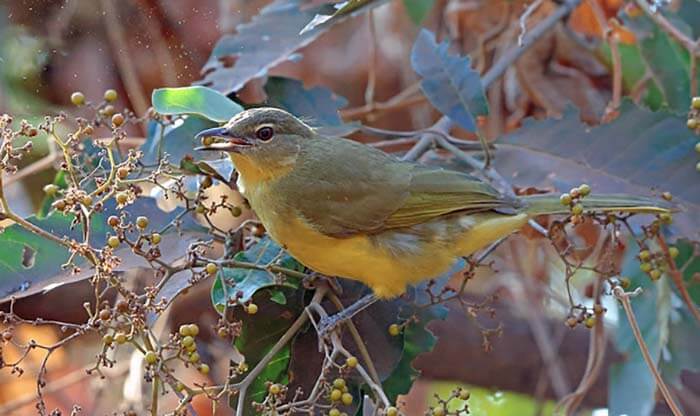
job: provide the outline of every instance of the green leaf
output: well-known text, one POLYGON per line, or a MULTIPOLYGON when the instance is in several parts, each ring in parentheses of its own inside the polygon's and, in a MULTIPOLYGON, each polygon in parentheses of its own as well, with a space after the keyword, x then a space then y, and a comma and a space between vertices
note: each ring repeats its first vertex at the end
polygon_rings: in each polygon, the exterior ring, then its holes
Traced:
POLYGON ((700 305, 700 285, 697 280, 697 276, 700 276, 700 256, 697 255, 695 248, 698 243, 685 239, 680 239, 675 242, 675 247, 679 250, 679 254, 675 260, 676 265, 678 269, 683 271, 683 279, 690 296, 696 305, 700 305))
POLYGON ((588 183, 596 194, 613 193, 625 193, 633 195, 649 196, 652 188, 671 192, 674 196, 674 203, 683 209, 675 214, 672 229, 686 235, 693 235, 700 227, 700 217, 694 214, 700 211, 700 174, 696 171, 697 153, 693 150, 698 138, 687 129, 685 117, 666 111, 653 112, 637 107, 629 101, 622 101, 619 117, 610 123, 592 127, 581 122, 577 111, 570 108, 560 120, 550 119, 539 121, 527 120, 522 128, 499 139, 496 152, 495 168, 515 186, 525 187, 534 186, 541 188, 550 187, 563 192, 583 183, 588 183))
MULTIPOLYGON (((240 303, 244 303, 251 299, 258 290, 269 287, 282 286, 294 289, 299 287, 299 280, 286 275, 281 282, 272 272, 251 268, 221 267, 217 279, 212 288, 211 294, 213 304, 219 312, 223 312, 227 300, 236 300, 240 303)), ((290 256, 278 245, 268 237, 264 238, 247 250, 238 253, 234 256, 234 260, 260 266, 265 266, 273 262, 283 267, 297 271, 303 271, 304 267, 290 256)))
POLYGON ((420 25, 431 10, 433 8, 435 0, 402 0, 407 13, 414 24, 420 25))
POLYGON ((154 90, 152 94, 152 102, 155 109, 158 113, 169 115, 194 114, 216 122, 222 123, 227 121, 236 114, 243 111, 243 107, 228 98, 224 95, 213 89, 201 86, 188 86, 190 87, 164 88, 154 90))
POLYGON ((488 114, 488 104, 483 89, 479 73, 471 68, 470 58, 452 55, 448 53, 449 45, 447 41, 438 44, 430 31, 422 29, 416 40, 411 53, 411 64, 413 68, 422 78, 420 88, 433 106, 464 129, 470 131, 476 131, 475 116, 488 114))
MULTIPOLYGON (((259 403, 263 401, 267 394, 267 390, 266 383, 270 382, 273 383, 287 384, 289 379, 287 371, 291 355, 291 348, 288 343, 275 355, 255 380, 251 384, 249 388, 249 393, 246 398, 247 404, 254 401, 259 403)), ((254 414, 249 412, 253 410, 246 406, 248 410, 245 414, 254 414)))

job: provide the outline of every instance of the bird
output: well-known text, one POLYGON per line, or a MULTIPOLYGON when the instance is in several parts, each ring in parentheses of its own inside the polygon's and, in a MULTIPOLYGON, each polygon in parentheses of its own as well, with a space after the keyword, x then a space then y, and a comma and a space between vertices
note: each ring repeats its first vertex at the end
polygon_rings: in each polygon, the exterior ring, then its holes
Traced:
MULTIPOLYGON (((346 138, 328 136, 285 110, 269 107, 258 107, 239 112, 222 126, 204 130, 196 135, 197 139, 212 138, 200 150, 228 152, 238 174, 237 186, 272 239, 306 267, 321 274, 360 281, 372 289, 371 300, 394 298, 406 292, 406 287, 445 273, 459 260, 519 230, 532 218, 546 214, 571 214, 573 203, 562 204, 558 195, 546 194, 518 197, 505 195, 484 181, 466 173, 399 159, 374 147, 346 138)), ((580 200, 586 212, 666 214, 670 211, 651 198, 625 195, 596 195, 592 193, 580 200)))

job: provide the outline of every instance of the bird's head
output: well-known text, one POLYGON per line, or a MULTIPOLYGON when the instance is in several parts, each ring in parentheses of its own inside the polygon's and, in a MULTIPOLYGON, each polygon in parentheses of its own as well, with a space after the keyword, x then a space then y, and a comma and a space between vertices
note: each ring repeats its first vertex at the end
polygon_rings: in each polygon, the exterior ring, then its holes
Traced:
POLYGON ((256 168, 271 171, 294 164, 299 153, 305 141, 317 135, 312 128, 293 115, 283 110, 267 107, 250 109, 239 113, 229 120, 224 126, 204 130, 196 135, 196 139, 211 137, 216 140, 196 150, 224 151, 229 152, 237 166, 244 163, 256 168))

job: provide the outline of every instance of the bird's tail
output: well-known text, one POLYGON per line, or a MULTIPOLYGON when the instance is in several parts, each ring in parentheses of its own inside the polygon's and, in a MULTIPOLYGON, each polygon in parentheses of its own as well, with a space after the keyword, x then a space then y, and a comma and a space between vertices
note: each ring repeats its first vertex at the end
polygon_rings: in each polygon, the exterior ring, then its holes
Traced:
MULTIPOLYGON (((656 214, 670 213, 672 210, 668 205, 657 199, 620 194, 604 194, 602 195, 588 195, 581 200, 581 204, 585 212, 615 212, 656 214)), ((525 203, 524 212, 532 216, 551 214, 567 214, 571 212, 571 207, 567 205, 563 205, 559 197, 555 195, 544 194, 542 195, 530 195, 522 197, 525 203)))

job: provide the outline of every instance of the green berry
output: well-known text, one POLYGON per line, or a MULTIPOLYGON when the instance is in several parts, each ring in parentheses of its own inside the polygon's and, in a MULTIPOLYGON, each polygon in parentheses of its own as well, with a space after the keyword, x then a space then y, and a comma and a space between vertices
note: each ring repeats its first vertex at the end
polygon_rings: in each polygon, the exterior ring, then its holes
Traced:
POLYGON ((113 89, 109 89, 104 92, 104 100, 108 102, 113 102, 117 100, 118 96, 117 91, 113 89))
POLYGON ((103 343, 108 346, 111 345, 114 340, 114 338, 112 335, 108 334, 107 334, 103 336, 103 343))
POLYGON ((107 241, 107 243, 111 248, 115 249, 120 245, 120 241, 119 237, 115 236, 110 236, 107 241))
POLYGON ((699 161, 696 165, 696 171, 700 172, 700 163, 699 161))
POLYGON ((210 372, 210 367, 206 364, 201 364, 198 369, 201 374, 206 375, 210 372))
POLYGON ((652 269, 653 268, 651 263, 647 262, 642 262, 640 265, 640 270, 643 272, 647 273, 651 271, 652 269))
POLYGON ((152 233, 150 237, 151 244, 156 245, 160 243, 161 239, 161 235, 158 233, 152 233))
POLYGON ((591 316, 587 318, 586 318, 584 322, 585 326, 590 329, 594 327, 596 325, 597 321, 596 317, 595 316, 591 316))
POLYGON ((80 106, 85 104, 85 97, 83 93, 79 92, 73 92, 71 95, 70 99, 73 104, 77 106, 80 106))
POLYGON ((190 331, 189 325, 184 324, 179 327, 179 334, 184 337, 192 335, 190 331))
POLYGON ((335 402, 341 400, 343 394, 342 390, 338 389, 333 389, 330 394, 330 399, 335 402))
POLYGON ((583 205, 579 204, 575 204, 571 209, 572 214, 575 215, 581 215, 583 212, 583 205))
POLYGON ((196 352, 192 352, 189 357, 189 361, 192 363, 196 363, 200 361, 200 355, 196 352))
POLYGON ((195 341, 193 337, 188 335, 183 338, 182 338, 181 342, 180 342, 183 347, 187 347, 193 345, 195 341))
POLYGON ((388 329, 389 334, 392 336, 398 336, 400 332, 400 328, 399 325, 395 324, 391 324, 388 329))
POLYGON ((675 258, 679 255, 679 251, 677 247, 673 246, 671 246, 668 248, 669 254, 671 257, 671 258, 675 258))
POLYGON ((149 222, 148 218, 144 216, 139 216, 136 221, 137 228, 144 229, 148 226, 149 222))
POLYGON ((696 143, 695 147, 695 151, 698 153, 700 153, 700 142, 699 142, 697 143, 696 143))
POLYGON ((569 206, 572 202, 572 198, 570 194, 569 193, 565 193, 560 196, 560 203, 565 206, 569 206))
POLYGON ((341 416, 341 412, 336 408, 333 408, 329 411, 328 416, 341 416))
POLYGON ((274 383, 276 384, 271 384, 269 387, 269 392, 274 395, 280 394, 280 393, 282 389, 281 385, 274 383))
POLYGON ((146 363, 151 365, 156 363, 158 361, 158 357, 156 353, 153 351, 148 351, 145 355, 145 359, 146 363))
POLYGON ((693 97, 691 103, 691 105, 692 109, 696 110, 700 110, 700 97, 693 97))
POLYGON ((196 342, 184 347, 186 352, 190 353, 195 352, 197 348, 196 342))
POLYGON ((198 325, 193 323, 188 325, 189 331, 189 335, 193 336, 191 337, 196 337, 199 333, 199 329, 198 325))
POLYGON ((346 358, 346 365, 350 368, 355 368, 358 364, 359 363, 357 358, 353 356, 346 358))
POLYGON ((640 260, 644 261, 644 262, 648 261, 651 257, 651 255, 649 251, 647 250, 642 250, 641 252, 640 250, 639 256, 640 260))
POLYGON ((659 279, 661 276, 662 272, 658 269, 654 269, 649 272, 649 274, 650 278, 655 281, 659 279))
POLYGON ((230 209, 231 214, 235 217, 239 217, 242 213, 242 209, 240 207, 236 206, 235 206, 230 209))
POLYGON ((45 186, 44 185, 43 190, 47 196, 52 197, 56 195, 59 190, 58 186, 54 184, 49 184, 45 186))
POLYGON ((341 399, 342 403, 347 406, 351 405, 353 401, 353 396, 349 393, 343 393, 341 399))
POLYGON ((583 184, 578 187, 578 189, 579 193, 584 197, 590 194, 591 190, 590 186, 586 184, 583 184))
POLYGON ((444 416, 445 414, 445 408, 442 406, 435 406, 437 407, 433 408, 432 415, 435 416, 444 416))
POLYGON ((341 389, 346 386, 346 383, 344 379, 340 378, 336 378, 333 382, 333 386, 337 389, 341 389))

